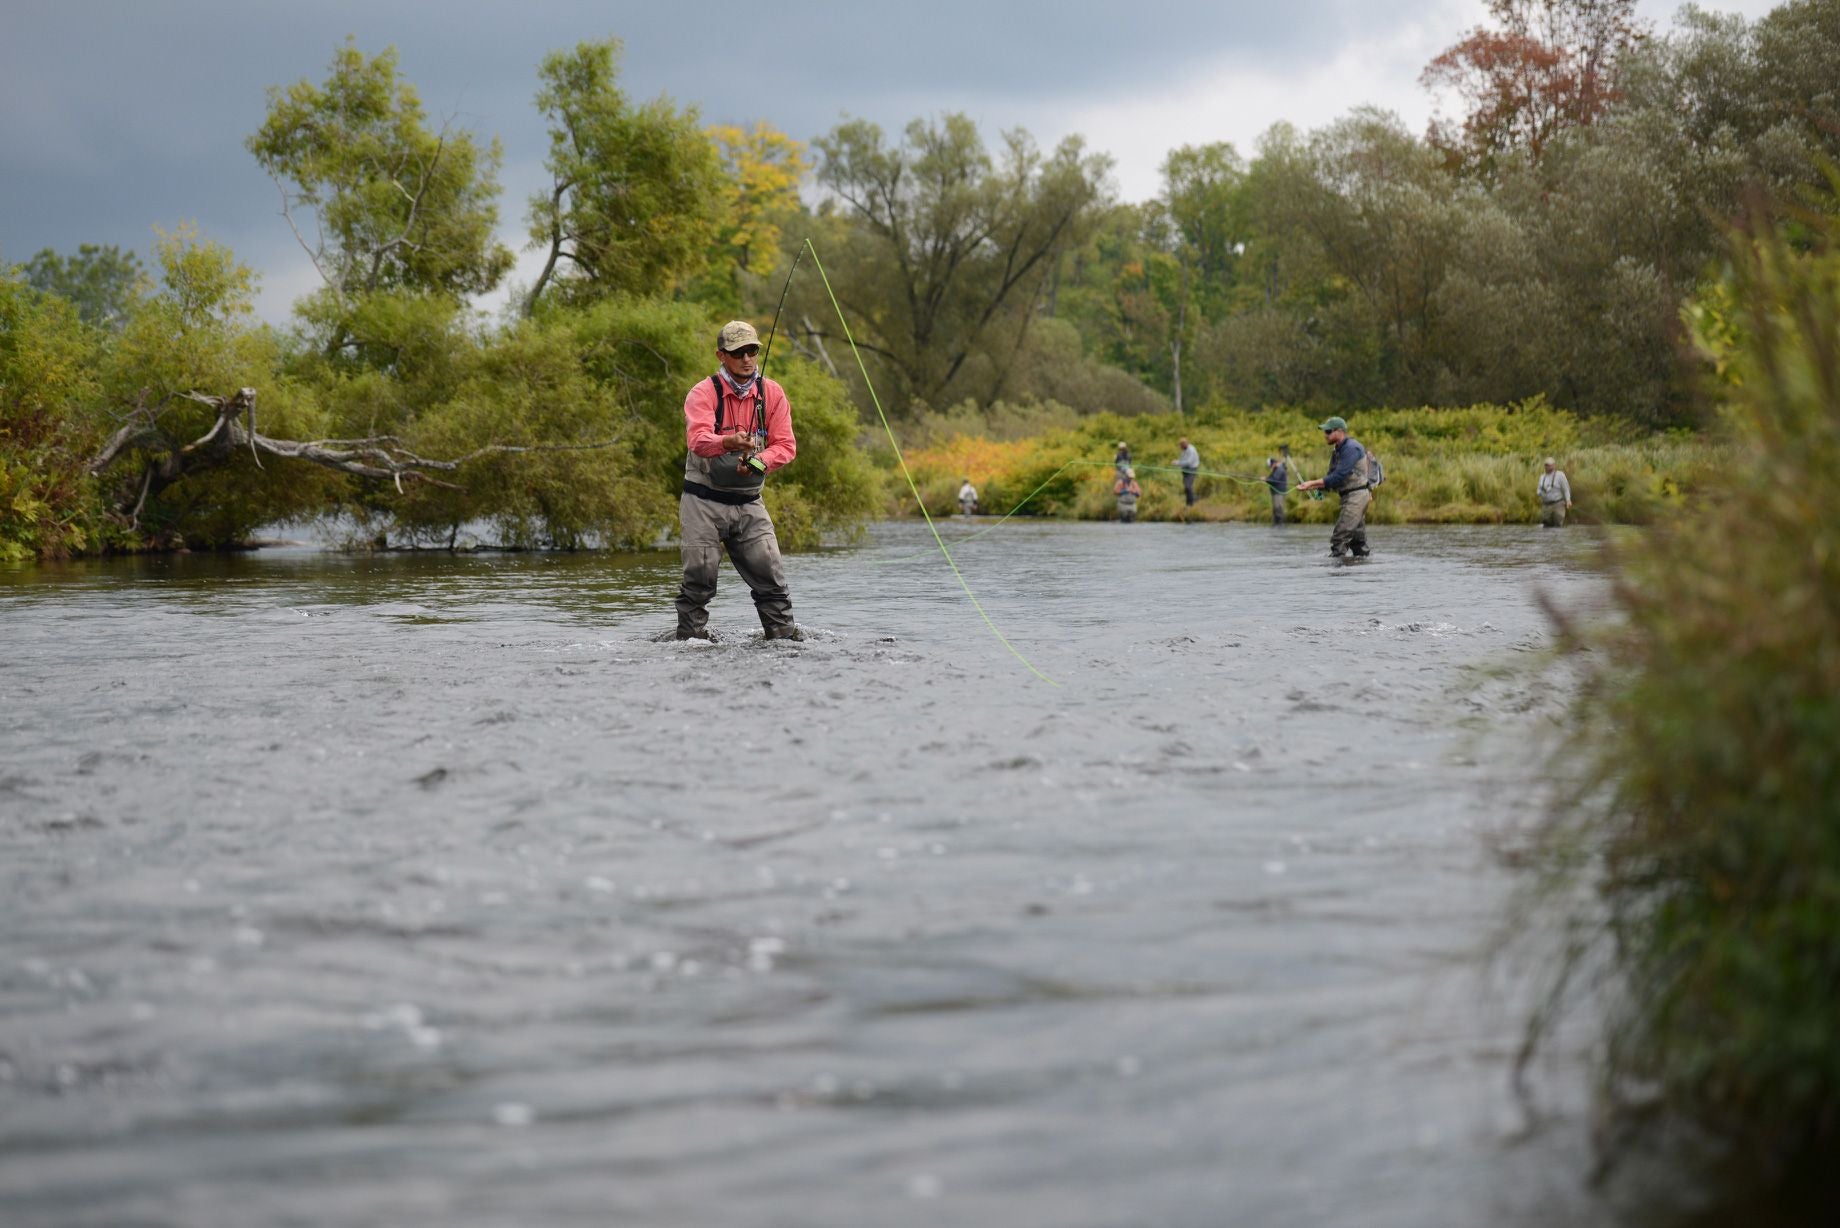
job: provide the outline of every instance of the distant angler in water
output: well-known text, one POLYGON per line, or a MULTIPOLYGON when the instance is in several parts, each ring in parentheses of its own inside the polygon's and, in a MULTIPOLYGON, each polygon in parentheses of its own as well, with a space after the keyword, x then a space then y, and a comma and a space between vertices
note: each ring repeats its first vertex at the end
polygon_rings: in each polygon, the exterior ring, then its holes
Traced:
POLYGON ((1133 523, 1136 518, 1138 502, 1142 494, 1142 488, 1135 477, 1134 468, 1126 467, 1121 472, 1113 487, 1117 503, 1117 517, 1120 523, 1133 523))
POLYGON ((1542 526, 1549 528, 1563 527, 1567 510, 1572 507, 1572 493, 1565 473, 1558 469, 1555 457, 1547 456, 1543 463, 1544 470, 1538 482, 1536 491, 1540 505, 1542 526))

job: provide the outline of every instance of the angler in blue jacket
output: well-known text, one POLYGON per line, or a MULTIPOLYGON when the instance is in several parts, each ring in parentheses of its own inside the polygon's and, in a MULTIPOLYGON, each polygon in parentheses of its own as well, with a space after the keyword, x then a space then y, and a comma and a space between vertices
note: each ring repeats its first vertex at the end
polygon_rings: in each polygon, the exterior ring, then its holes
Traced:
POLYGON ((1340 513, 1332 532, 1330 552, 1333 557, 1341 558, 1347 555, 1362 559, 1369 554, 1366 532, 1366 513, 1372 498, 1368 456, 1365 448, 1348 434, 1346 421, 1340 417, 1331 417, 1320 425, 1326 441, 1332 448, 1329 470, 1324 477, 1299 483, 1297 490, 1326 489, 1336 491, 1341 498, 1340 513))

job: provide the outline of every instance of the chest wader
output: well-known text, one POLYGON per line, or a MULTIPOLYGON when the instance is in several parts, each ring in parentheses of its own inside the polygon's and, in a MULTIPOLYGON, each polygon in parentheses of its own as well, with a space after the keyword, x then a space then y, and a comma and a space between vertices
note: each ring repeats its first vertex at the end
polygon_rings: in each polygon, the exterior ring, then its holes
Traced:
MULTIPOLYGON (((685 571, 676 604, 678 639, 709 638, 707 604, 714 597, 723 547, 749 589, 767 639, 799 639, 774 529, 761 498, 765 474, 744 464, 745 453, 727 452, 709 459, 692 452, 687 454, 679 523, 685 571)), ((764 442, 766 434, 765 379, 757 374, 752 406, 756 440, 764 442)), ((716 400, 714 430, 723 433, 725 396, 720 375, 710 377, 716 400)))
POLYGON ((1565 520, 1567 495, 1560 487, 1558 479, 1559 474, 1544 474, 1540 481, 1539 492, 1542 526, 1552 528, 1563 527, 1565 520))
POLYGON ((1364 451, 1354 470, 1338 490, 1341 499, 1340 510, 1331 538, 1331 556, 1340 557, 1346 552, 1356 557, 1365 557, 1369 552, 1366 536, 1366 514, 1372 499, 1368 461, 1364 451))

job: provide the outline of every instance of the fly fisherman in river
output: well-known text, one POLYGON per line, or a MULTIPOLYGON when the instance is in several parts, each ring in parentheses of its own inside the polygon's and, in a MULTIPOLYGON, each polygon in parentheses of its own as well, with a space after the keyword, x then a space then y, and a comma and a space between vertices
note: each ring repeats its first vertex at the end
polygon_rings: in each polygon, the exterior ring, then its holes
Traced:
POLYGON ((1196 480, 1200 467, 1200 459, 1197 451, 1187 438, 1179 439, 1180 451, 1176 458, 1171 462, 1171 466, 1181 471, 1186 507, 1192 508, 1196 501, 1195 488, 1196 480))
POLYGON ((1349 436, 1345 420, 1338 416, 1327 419, 1320 428, 1332 450, 1329 469, 1323 478, 1298 483, 1296 490, 1330 489, 1339 493, 1341 499, 1340 513, 1332 532, 1330 551, 1332 557, 1343 558, 1345 554, 1364 559, 1369 553, 1366 537, 1366 512, 1372 497, 1366 451, 1360 443, 1349 436))
POLYGON ((1538 481, 1536 491, 1539 500, 1543 527, 1552 528, 1563 527, 1567 509, 1572 508, 1572 494, 1567 477, 1557 466, 1556 457, 1549 456, 1544 459, 1544 471, 1538 481))
POLYGON ((1281 458, 1267 457, 1268 473, 1264 480, 1270 491, 1272 522, 1274 526, 1283 525, 1285 521, 1285 501, 1290 475, 1290 464, 1287 449, 1281 458))
POLYGON ((1142 489, 1135 477, 1134 468, 1126 467, 1116 481, 1114 487, 1114 494, 1116 498, 1118 519, 1120 523, 1131 523, 1135 521, 1138 502, 1142 494, 1142 489))
POLYGON ((679 509, 684 572, 677 603, 677 639, 709 639, 707 604, 714 597, 723 546, 752 595, 767 639, 803 639, 794 621, 774 526, 760 497, 766 474, 792 461, 796 452, 789 403, 781 386, 758 373, 759 338, 751 323, 736 320, 722 326, 715 345, 720 371, 691 388, 684 405, 688 450, 679 509))

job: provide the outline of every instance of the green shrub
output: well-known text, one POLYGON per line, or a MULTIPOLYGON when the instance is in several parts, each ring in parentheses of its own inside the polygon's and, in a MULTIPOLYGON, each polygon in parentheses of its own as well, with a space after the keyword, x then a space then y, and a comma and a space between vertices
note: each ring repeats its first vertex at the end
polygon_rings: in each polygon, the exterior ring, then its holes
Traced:
POLYGON ((107 436, 105 425, 92 411, 98 388, 93 366, 102 335, 79 319, 76 308, 62 299, 41 293, 0 269, 0 562, 63 557, 96 549, 106 542, 112 529, 86 465, 107 436))
MULTIPOLYGON (((1562 963, 1556 982, 1601 951, 1623 987, 1608 1009, 1603 1084, 1613 1108, 1627 1109, 1636 1098, 1729 1140, 1767 1176, 1804 1175, 1834 1191, 1840 1134, 1840 523, 1840 228, 1831 217, 1806 226, 1802 251, 1763 226, 1735 243, 1725 311, 1703 312, 1698 333, 1722 372, 1732 439, 1718 473, 1687 506, 1634 457, 1618 471, 1615 495, 1655 509, 1659 521, 1634 548, 1613 549, 1612 580, 1619 617, 1608 630, 1568 629, 1586 680, 1573 711, 1575 734, 1553 765, 1572 782, 1538 837, 1550 874, 1541 884, 1572 932, 1600 939, 1562 963), (1589 884, 1597 899, 1580 906, 1576 885, 1589 884)), ((1535 1041, 1559 999, 1557 990, 1532 1031, 1535 1041)))

